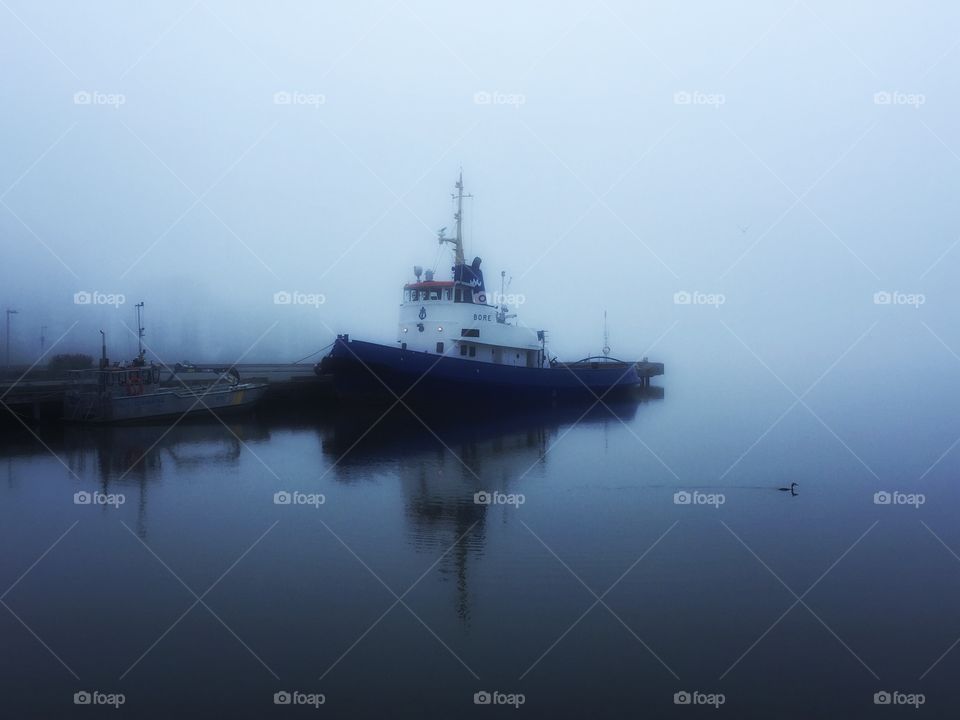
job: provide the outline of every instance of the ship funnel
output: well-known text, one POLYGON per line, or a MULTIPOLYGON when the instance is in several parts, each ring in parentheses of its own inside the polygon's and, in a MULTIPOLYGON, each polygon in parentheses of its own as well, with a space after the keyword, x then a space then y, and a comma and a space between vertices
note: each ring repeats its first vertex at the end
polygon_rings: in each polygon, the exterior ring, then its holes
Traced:
POLYGON ((425 280, 428 282, 432 282, 434 278, 434 271, 432 270, 427 270, 425 274, 425 280))

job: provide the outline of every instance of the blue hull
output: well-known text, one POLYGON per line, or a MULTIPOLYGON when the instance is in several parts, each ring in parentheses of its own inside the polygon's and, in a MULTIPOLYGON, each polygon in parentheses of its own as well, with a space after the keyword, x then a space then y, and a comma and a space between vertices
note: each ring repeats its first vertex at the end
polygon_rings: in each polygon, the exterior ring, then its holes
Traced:
POLYGON ((587 363, 541 368, 515 367, 401 349, 397 347, 353 340, 341 335, 318 367, 318 373, 333 376, 335 389, 342 396, 384 396, 388 399, 409 392, 408 397, 446 401, 466 395, 496 403, 520 397, 535 397, 551 399, 595 399, 626 391, 639 386, 642 381, 634 364, 628 363, 610 363, 611 367, 604 367, 604 363, 587 363))

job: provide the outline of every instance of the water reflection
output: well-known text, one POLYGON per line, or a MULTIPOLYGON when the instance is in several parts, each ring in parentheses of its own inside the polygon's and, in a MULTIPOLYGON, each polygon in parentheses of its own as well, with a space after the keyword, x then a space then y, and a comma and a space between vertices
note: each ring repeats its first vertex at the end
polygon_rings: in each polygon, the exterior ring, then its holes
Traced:
POLYGON ((84 426, 68 426, 64 428, 62 438, 62 457, 72 473, 79 478, 96 477, 102 493, 123 492, 131 502, 132 489, 136 491, 137 512, 136 531, 141 538, 146 538, 149 484, 165 478, 165 463, 169 463, 177 477, 184 472, 214 466, 236 470, 245 443, 269 438, 269 433, 257 424, 232 422, 225 424, 214 418, 187 418, 173 425, 84 426))
MULTIPOLYGON (((320 428, 323 452, 342 469, 335 475, 338 482, 351 483, 372 478, 378 468, 394 468, 404 496, 404 513, 408 523, 410 542, 419 550, 429 550, 435 557, 444 554, 438 572, 451 576, 456 584, 456 613, 461 620, 469 621, 468 567, 471 556, 482 556, 486 544, 488 525, 497 506, 478 502, 477 494, 494 492, 516 496, 522 494, 522 481, 536 466, 549 463, 548 449, 569 428, 632 422, 642 401, 654 399, 647 395, 591 407, 578 405, 502 410, 488 408, 465 411, 458 408, 412 413, 401 407, 385 415, 359 411, 340 414, 334 422, 320 428)), ((505 523, 513 519, 510 514, 503 514, 505 523)))
MULTIPOLYGON (((100 427, 70 426, 47 430, 39 440, 26 434, 6 437, 1 443, 8 460, 8 485, 16 485, 18 458, 29 458, 23 467, 52 451, 67 467, 75 482, 94 482, 103 493, 124 493, 128 510, 135 507, 134 531, 146 541, 152 488, 165 500, 194 493, 208 502, 243 478, 255 487, 251 498, 273 495, 272 478, 259 462, 285 469, 279 475, 308 477, 325 493, 332 487, 349 489, 372 483, 387 483, 385 495, 399 486, 406 538, 412 549, 433 559, 442 558, 436 569, 439 576, 455 585, 455 614, 465 622, 470 620, 469 581, 471 561, 484 555, 491 524, 518 522, 516 513, 502 511, 504 507, 475 501, 480 491, 522 495, 524 479, 537 469, 550 466, 549 448, 571 429, 634 423, 640 404, 659 398, 650 393, 595 406, 565 405, 542 408, 451 408, 413 414, 402 407, 393 410, 328 407, 259 414, 224 421, 202 416, 173 424, 100 427), (245 453, 256 453, 257 463, 243 463, 245 453)), ((364 527, 363 503, 358 492, 355 499, 340 500, 336 510, 364 527)), ((242 514, 241 521, 274 509, 252 501, 218 512, 242 514)), ((176 516, 163 515, 161 522, 181 522, 176 516)))

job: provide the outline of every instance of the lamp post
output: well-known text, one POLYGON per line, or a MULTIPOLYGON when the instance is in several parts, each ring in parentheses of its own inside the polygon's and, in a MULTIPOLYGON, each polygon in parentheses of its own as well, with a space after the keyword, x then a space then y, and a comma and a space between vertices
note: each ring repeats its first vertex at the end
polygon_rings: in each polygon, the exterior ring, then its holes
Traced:
POLYGON ((6 361, 5 366, 8 371, 10 367, 10 316, 14 314, 18 314, 17 310, 8 308, 6 311, 6 361))

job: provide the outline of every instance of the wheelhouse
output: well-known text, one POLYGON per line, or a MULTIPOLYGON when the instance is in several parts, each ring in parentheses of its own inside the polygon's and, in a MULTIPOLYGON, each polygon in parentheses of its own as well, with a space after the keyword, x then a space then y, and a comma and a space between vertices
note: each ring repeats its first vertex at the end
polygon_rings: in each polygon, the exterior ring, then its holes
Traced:
POLYGON ((454 298, 454 282, 450 281, 426 281, 404 285, 403 301, 412 303, 423 302, 452 302, 454 298))
POLYGON ((403 303, 447 302, 494 306, 488 303, 486 292, 464 283, 452 281, 423 281, 405 285, 403 292, 403 303))

